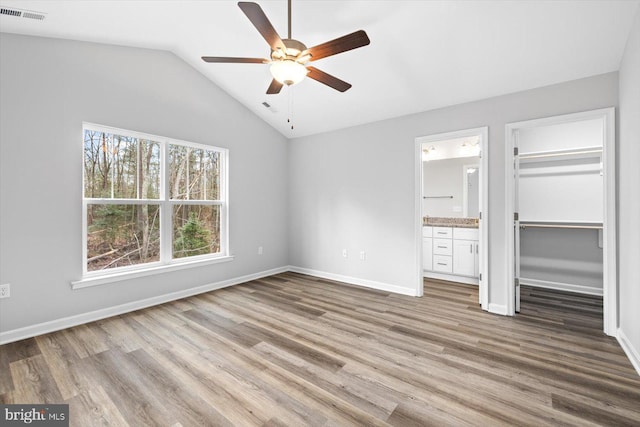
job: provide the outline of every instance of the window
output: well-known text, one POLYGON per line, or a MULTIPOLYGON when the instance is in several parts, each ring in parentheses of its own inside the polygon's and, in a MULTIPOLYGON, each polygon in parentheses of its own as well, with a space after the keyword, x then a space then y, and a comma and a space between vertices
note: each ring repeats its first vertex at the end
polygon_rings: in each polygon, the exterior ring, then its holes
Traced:
POLYGON ((128 131, 89 124, 85 124, 83 129, 84 141, 84 194, 83 199, 84 243, 84 276, 88 277, 146 268, 222 257, 227 255, 227 150, 128 131))

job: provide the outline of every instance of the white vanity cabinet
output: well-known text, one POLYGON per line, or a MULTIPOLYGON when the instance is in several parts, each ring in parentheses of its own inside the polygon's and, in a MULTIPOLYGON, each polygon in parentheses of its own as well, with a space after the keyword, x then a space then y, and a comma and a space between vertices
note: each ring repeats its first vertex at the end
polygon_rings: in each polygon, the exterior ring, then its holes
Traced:
POLYGON ((423 226, 423 269, 426 277, 477 284, 479 276, 479 230, 475 228, 449 227, 423 226))

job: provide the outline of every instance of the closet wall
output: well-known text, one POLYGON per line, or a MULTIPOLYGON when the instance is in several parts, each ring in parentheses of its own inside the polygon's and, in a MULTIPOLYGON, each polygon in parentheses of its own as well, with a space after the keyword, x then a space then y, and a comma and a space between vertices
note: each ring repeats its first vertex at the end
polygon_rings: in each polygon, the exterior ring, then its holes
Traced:
POLYGON ((602 170, 603 124, 601 119, 527 129, 519 129, 518 134, 519 166, 518 187, 518 209, 520 221, 520 273, 521 283, 548 287, 592 294, 602 294, 603 280, 602 225, 603 217, 603 181, 602 170))

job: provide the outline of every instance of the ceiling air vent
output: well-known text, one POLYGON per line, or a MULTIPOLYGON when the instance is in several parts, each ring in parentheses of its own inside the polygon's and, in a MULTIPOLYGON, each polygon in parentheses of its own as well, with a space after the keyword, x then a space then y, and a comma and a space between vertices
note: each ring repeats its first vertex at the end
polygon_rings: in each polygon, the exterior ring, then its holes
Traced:
POLYGON ((38 20, 42 20, 46 17, 45 16, 44 14, 28 12, 25 12, 22 14, 23 18, 28 18, 38 20))
POLYGON ((269 103, 265 101, 266 102, 262 102, 262 105, 266 108, 273 113, 277 113, 278 110, 274 107, 269 104, 269 103))
POLYGON ((0 8, 0 15, 4 15, 24 18, 36 20, 45 20, 46 14, 40 12, 23 10, 18 9, 0 8))
POLYGON ((0 8, 0 14, 5 15, 20 17, 22 14, 22 12, 18 10, 8 9, 4 8, 0 8))

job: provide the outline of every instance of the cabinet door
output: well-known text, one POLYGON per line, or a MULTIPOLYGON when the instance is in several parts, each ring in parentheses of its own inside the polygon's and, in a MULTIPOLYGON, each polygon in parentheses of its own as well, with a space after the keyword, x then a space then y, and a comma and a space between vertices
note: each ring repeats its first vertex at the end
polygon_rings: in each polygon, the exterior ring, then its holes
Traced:
POLYGON ((468 276, 474 276, 475 270, 475 242, 470 240, 453 240, 453 273, 456 274, 468 276))
POLYGON ((433 270, 433 251, 432 238, 423 238, 423 270, 433 270))

